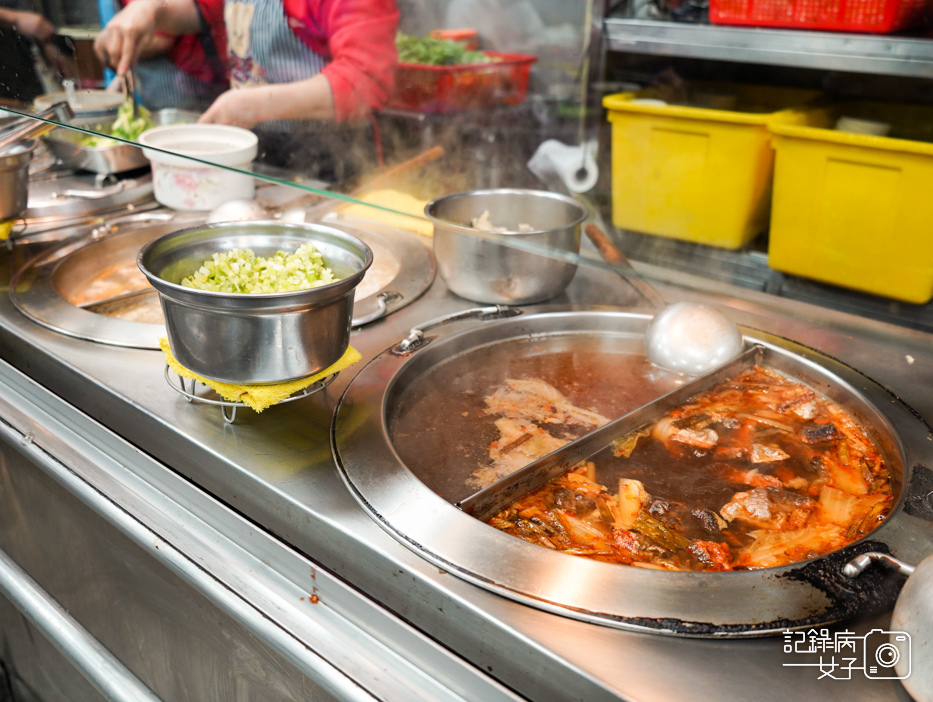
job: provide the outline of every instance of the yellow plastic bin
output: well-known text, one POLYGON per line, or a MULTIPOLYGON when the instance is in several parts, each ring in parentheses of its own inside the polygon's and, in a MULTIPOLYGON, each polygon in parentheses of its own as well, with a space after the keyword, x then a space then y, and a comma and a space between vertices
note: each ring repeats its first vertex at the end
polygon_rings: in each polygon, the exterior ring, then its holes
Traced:
POLYGON ((911 303, 924 304, 933 299, 933 206, 929 203, 933 189, 933 107, 862 102, 842 104, 810 112, 807 125, 773 124, 771 128, 777 156, 769 248, 769 265, 779 271, 911 303), (844 132, 833 128, 842 117, 890 125, 889 136, 844 132))
POLYGON ((603 102, 612 126, 612 190, 613 224, 619 228, 731 249, 741 247, 767 228, 773 161, 767 125, 776 122, 793 124, 804 120, 803 105, 818 96, 814 91, 744 85, 709 85, 697 83, 687 85, 687 94, 678 98, 686 104, 666 104, 658 99, 660 93, 650 90, 606 96, 603 102))

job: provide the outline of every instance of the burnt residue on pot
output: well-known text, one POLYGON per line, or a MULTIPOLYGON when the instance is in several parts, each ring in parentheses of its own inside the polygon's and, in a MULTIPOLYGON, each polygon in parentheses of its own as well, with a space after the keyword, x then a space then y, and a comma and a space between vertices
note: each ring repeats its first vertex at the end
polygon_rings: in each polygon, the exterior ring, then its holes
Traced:
MULTIPOLYGON (((794 568, 789 572, 775 575, 776 579, 786 579, 806 583, 824 593, 830 601, 829 605, 803 617, 734 624, 694 621, 674 618, 620 617, 601 615, 602 619, 610 619, 630 627, 674 635, 707 638, 749 638, 775 635, 790 629, 803 629, 814 626, 823 626, 878 613, 893 607, 905 579, 893 571, 881 567, 871 568, 855 579, 845 576, 842 571, 843 566, 857 555, 871 551, 890 553, 889 547, 880 541, 865 541, 794 568)), ((580 610, 581 614, 593 615, 580 610)))
POLYGON ((893 607, 903 583, 904 578, 885 568, 871 568, 856 578, 850 578, 843 573, 843 566, 856 556, 869 551, 891 554, 890 547, 882 541, 867 540, 806 563, 781 576, 787 579, 806 583, 823 592, 832 603, 825 611, 828 616, 837 620, 885 610, 893 607))
POLYGON ((933 522, 933 471, 926 467, 918 464, 913 467, 908 488, 908 495, 904 503, 903 511, 913 517, 933 522))

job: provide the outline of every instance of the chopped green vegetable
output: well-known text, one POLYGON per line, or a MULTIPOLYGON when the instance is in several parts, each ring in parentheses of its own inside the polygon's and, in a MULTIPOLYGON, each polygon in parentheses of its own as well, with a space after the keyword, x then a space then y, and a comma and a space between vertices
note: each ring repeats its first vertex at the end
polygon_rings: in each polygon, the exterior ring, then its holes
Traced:
POLYGON ((619 438, 612 441, 611 445, 611 449, 614 456, 619 457, 629 458, 634 450, 639 440, 650 435, 650 430, 639 430, 619 438))
POLYGON ((650 538, 656 543, 666 549, 672 551, 687 548, 691 542, 688 539, 677 532, 669 528, 657 520, 651 517, 643 511, 638 513, 633 530, 638 532, 650 538))
POLYGON ((149 110, 138 105, 138 115, 134 120, 132 98, 128 97, 118 108, 117 116, 110 129, 109 137, 100 135, 88 136, 81 140, 82 146, 95 147, 106 147, 118 143, 112 137, 129 141, 136 141, 142 132, 154 126, 149 110))
POLYGON ((235 248, 223 253, 216 253, 194 273, 181 281, 182 286, 208 291, 231 293, 272 293, 302 290, 326 285, 339 279, 330 268, 326 267, 321 253, 311 244, 303 244, 292 255, 279 250, 268 258, 256 256, 251 250, 235 248))
POLYGON ((455 41, 438 39, 428 36, 420 38, 398 32, 396 38, 396 45, 399 55, 399 62, 404 63, 431 65, 457 65, 493 62, 498 59, 488 56, 482 52, 469 50, 455 41))

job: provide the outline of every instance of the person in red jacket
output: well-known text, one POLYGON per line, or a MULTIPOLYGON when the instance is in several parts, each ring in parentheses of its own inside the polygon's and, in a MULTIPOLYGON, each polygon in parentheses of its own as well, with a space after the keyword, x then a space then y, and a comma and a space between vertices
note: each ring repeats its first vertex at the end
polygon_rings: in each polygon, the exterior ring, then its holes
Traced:
POLYGON ((303 119, 353 121, 384 105, 392 90, 396 60, 395 37, 399 14, 393 0, 196 0, 135 0, 113 18, 97 37, 94 46, 101 60, 123 75, 135 64, 147 40, 158 31, 173 35, 198 34, 204 21, 210 27, 218 27, 217 17, 222 14, 230 41, 214 30, 219 52, 232 59, 231 90, 220 97, 202 117, 202 121, 227 123, 249 128, 263 121, 303 119), (245 87, 259 92, 236 94, 235 89, 245 87))
POLYGON ((101 60, 122 75, 135 64, 146 41, 158 31, 173 35, 194 34, 209 27, 220 54, 226 56, 231 89, 220 95, 201 117, 200 122, 221 123, 255 129, 262 139, 278 143, 269 149, 280 154, 278 161, 294 161, 296 151, 306 160, 314 155, 301 148, 311 135, 321 132, 321 123, 359 123, 386 103, 392 91, 397 55, 395 39, 399 16, 394 0, 135 0, 113 18, 95 40, 95 49, 101 60), (227 32, 216 31, 222 25, 227 32))

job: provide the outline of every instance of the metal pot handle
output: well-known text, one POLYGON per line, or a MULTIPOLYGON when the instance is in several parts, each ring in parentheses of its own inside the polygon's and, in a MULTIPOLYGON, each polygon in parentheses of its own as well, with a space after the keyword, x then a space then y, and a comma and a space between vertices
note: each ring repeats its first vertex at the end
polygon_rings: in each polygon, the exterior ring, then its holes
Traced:
POLYGON ((119 231, 120 225, 129 224, 153 222, 165 222, 172 221, 175 216, 175 212, 162 212, 154 211, 152 212, 141 212, 117 217, 108 221, 94 228, 89 235, 91 239, 99 239, 119 231))
POLYGON ((4 552, 0 549, 0 590, 22 614, 46 636, 49 640, 106 699, 118 702, 161 702, 159 698, 102 645, 4 552))
POLYGON ((67 197, 91 200, 97 200, 116 195, 131 187, 135 187, 137 183, 134 179, 125 181, 120 181, 112 185, 95 189, 67 189, 60 193, 53 193, 51 197, 67 197))
POLYGON ((430 320, 411 329, 409 335, 391 351, 397 355, 406 355, 425 343, 424 332, 430 329, 449 323, 466 319, 496 319, 510 317, 522 314, 520 310, 501 305, 471 308, 430 320))
POLYGON ((903 575, 908 576, 912 575, 915 570, 915 566, 910 565, 885 553, 870 551, 856 556, 845 565, 842 570, 843 574, 850 578, 854 578, 858 576, 873 562, 879 562, 903 575))
POLYGON ((351 319, 351 327, 360 327, 378 320, 385 316, 388 311, 388 307, 387 302, 394 293, 385 292, 378 295, 376 301, 377 309, 370 313, 356 318, 351 319))

